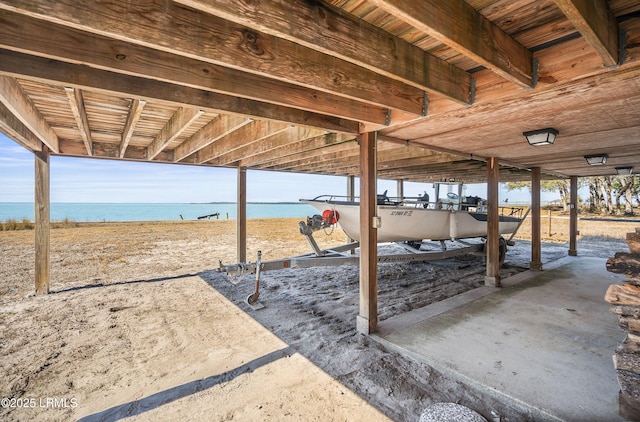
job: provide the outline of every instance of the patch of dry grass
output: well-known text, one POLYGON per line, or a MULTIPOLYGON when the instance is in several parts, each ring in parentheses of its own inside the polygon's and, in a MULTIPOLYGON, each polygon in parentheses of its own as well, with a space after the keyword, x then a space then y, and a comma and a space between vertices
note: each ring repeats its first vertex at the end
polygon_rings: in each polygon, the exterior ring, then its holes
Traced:
MULTIPOLYGON (((32 230, 35 228, 35 224, 28 219, 24 217, 20 222, 16 219, 7 219, 4 223, 0 223, 0 231, 9 231, 28 230, 32 230)), ((63 228, 79 227, 80 224, 66 217, 63 221, 53 221, 49 224, 52 229, 63 228)))
POLYGON ((0 224, 0 231, 5 231, 28 230, 32 230, 34 227, 33 223, 28 219, 24 218, 21 222, 16 219, 9 219, 4 222, 0 224))
MULTIPOLYGON (((635 231, 636 227, 640 227, 640 223, 637 218, 605 218, 591 219, 591 215, 583 217, 579 217, 578 226, 579 239, 591 241, 618 239, 626 239, 626 233, 635 231)), ((569 242, 569 216, 560 214, 552 214, 550 220, 548 215, 544 214, 541 217, 541 235, 542 241, 551 242, 569 242)), ((515 238, 529 240, 531 239, 531 219, 529 216, 519 229, 515 238)))

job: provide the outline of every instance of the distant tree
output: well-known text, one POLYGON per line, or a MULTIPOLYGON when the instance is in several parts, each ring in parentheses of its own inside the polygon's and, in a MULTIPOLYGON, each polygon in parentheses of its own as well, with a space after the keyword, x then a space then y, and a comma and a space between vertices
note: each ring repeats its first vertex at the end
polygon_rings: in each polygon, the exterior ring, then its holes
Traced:
POLYGON ((598 177, 591 177, 586 179, 588 184, 590 196, 589 209, 590 212, 597 213, 601 212, 602 198, 600 187, 600 181, 598 177))
POLYGON ((620 204, 620 198, 624 197, 624 215, 634 215, 633 206, 633 199, 634 193, 640 190, 640 178, 636 176, 628 176, 619 176, 615 177, 613 185, 616 193, 616 209, 618 213, 622 213, 622 208, 620 204))
POLYGON ((608 214, 613 214, 615 213, 613 201, 613 180, 612 176, 604 176, 600 178, 602 181, 601 185, 604 193, 604 205, 608 214))
POLYGON ((590 194, 590 211, 595 212, 613 214, 621 214, 623 207, 620 200, 624 197, 624 213, 628 215, 633 215, 633 200, 635 196, 638 203, 638 195, 640 192, 640 178, 637 176, 599 176, 587 178, 590 194))
MULTIPOLYGON (((568 211, 569 198, 570 192, 568 179, 559 179, 557 180, 545 180, 541 181, 541 191, 552 192, 557 192, 560 194, 562 206, 564 211, 568 211)), ((531 182, 507 182, 505 185, 508 191, 528 188, 531 193, 531 182)))
MULTIPOLYGON (((634 176, 634 182, 629 194, 630 194, 632 198, 636 198, 635 199, 636 204, 640 204, 640 176, 634 176)), ((632 200, 628 202, 632 203, 632 200)))

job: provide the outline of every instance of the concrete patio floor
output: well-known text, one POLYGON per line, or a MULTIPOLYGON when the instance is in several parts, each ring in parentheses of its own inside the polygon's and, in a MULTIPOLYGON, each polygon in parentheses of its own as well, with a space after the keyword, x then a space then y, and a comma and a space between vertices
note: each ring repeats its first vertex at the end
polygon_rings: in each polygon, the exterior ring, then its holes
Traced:
POLYGON ((543 271, 528 271, 503 280, 503 288, 482 287, 450 299, 380 322, 378 331, 373 337, 387 346, 426 363, 450 376, 508 400, 534 420, 611 421, 626 420, 618 414, 618 385, 612 360, 614 350, 624 335, 603 296, 610 284, 621 284, 624 277, 606 271, 606 259, 587 257, 567 257, 546 265, 543 271))

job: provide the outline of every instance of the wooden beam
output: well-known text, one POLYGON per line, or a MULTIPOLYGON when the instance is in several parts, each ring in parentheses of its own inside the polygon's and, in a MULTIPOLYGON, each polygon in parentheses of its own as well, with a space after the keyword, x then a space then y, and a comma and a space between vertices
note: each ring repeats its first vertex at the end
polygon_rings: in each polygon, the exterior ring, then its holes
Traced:
POLYGON ((0 75, 0 100, 11 113, 46 145, 55 153, 59 152, 58 142, 58 137, 26 94, 15 78, 7 76, 0 75))
MULTIPOLYGON (((349 137, 347 141, 350 144, 341 146, 333 145, 304 154, 299 154, 295 156, 289 156, 284 160, 277 160, 277 163, 270 163, 268 166, 275 170, 292 169, 300 168, 301 169, 307 169, 310 171, 321 170, 322 168, 352 166, 359 166, 359 161, 360 151, 359 147, 355 142, 351 143, 352 138, 349 137)), ((376 150, 378 158, 386 149, 398 147, 386 145, 378 142, 376 150)))
POLYGON ((278 164, 270 163, 265 166, 273 170, 300 170, 304 169, 313 172, 319 170, 325 170, 330 171, 334 168, 349 165, 359 166, 359 159, 358 146, 354 144, 349 146, 337 145, 326 147, 321 150, 314 151, 310 153, 303 153, 288 157, 284 160, 278 160, 278 164))
POLYGON ((441 95, 459 103, 469 103, 471 79, 468 73, 377 27, 361 19, 356 18, 324 2, 295 2, 283 0, 256 3, 225 0, 177 0, 177 2, 236 23, 303 45, 310 48, 355 64, 429 92, 441 95))
POLYGON ((183 132, 196 120, 205 112, 203 110, 180 107, 167 122, 160 132, 148 147, 148 160, 152 160, 183 132))
POLYGON ((25 148, 33 152, 42 150, 42 143, 37 136, 32 133, 4 104, 0 102, 0 131, 25 148))
POLYGON ((272 104, 240 98, 160 81, 110 72, 82 65, 41 58, 7 50, 0 49, 0 74, 20 77, 46 83, 61 84, 103 92, 107 94, 128 97, 134 96, 173 106, 189 106, 206 110, 213 113, 230 113, 312 127, 338 132, 356 134, 359 130, 359 123, 343 119, 272 104))
POLYGON ((588 43, 592 46, 602 59, 604 66, 611 67, 616 66, 620 64, 619 52, 619 28, 614 15, 609 9, 606 0, 554 0, 556 4, 588 43))
POLYGON ((52 22, 63 22, 65 26, 192 58, 319 90, 389 108, 402 110, 421 116, 424 106, 424 91, 356 65, 287 40, 262 33, 250 27, 236 24, 218 17, 162 0, 154 0, 142 3, 125 0, 112 0, 108 4, 96 3, 90 8, 74 0, 60 0, 53 4, 46 0, 15 0, 9 7, 0 3, 0 8, 52 22))
POLYGON ((266 121, 253 121, 252 123, 245 125, 233 132, 202 149, 197 154, 197 162, 201 164, 205 163, 241 147, 246 144, 257 141, 289 129, 289 125, 281 123, 266 121))
POLYGON ((499 287, 501 283, 499 271, 500 267, 499 250, 499 241, 500 237, 499 230, 499 211, 498 207, 499 195, 499 166, 498 159, 490 156, 487 160, 487 230, 486 253, 486 268, 485 285, 490 286, 499 287))
POLYGON ((530 270, 542 270, 541 249, 541 220, 540 204, 541 188, 541 171, 540 167, 533 167, 531 170, 531 226, 531 255, 530 270))
POLYGON ((329 147, 351 141, 354 139, 353 135, 332 133, 330 132, 317 137, 297 142, 256 155, 241 160, 241 165, 247 167, 276 165, 303 157, 305 155, 317 153, 324 153, 325 149, 329 147))
POLYGON ((49 151, 46 146, 40 151, 35 153, 35 241, 35 293, 38 295, 49 293, 50 281, 50 176, 49 151))
POLYGON ((120 146, 119 157, 124 158, 130 141, 136 127, 137 123, 141 116, 144 108, 147 103, 147 100, 137 99, 133 99, 131 102, 128 114, 124 128, 122 133, 120 146))
POLYGON ((246 208, 247 202, 247 169, 243 167, 238 167, 237 188, 237 217, 236 224, 237 246, 237 262, 244 263, 242 262, 247 262, 247 220, 246 208))
MULTIPOLYGON (((0 16, 0 45, 6 48, 62 61, 89 64, 93 67, 118 73, 140 76, 215 92, 299 109, 357 121, 379 126, 387 124, 389 112, 388 108, 378 106, 313 89, 268 78, 200 60, 129 43, 63 26, 3 10, 0 16)), ((391 120, 395 123, 398 113, 392 113, 391 120)))
POLYGON ((522 45, 492 22, 487 19, 464 0, 426 0, 422 1, 408 0, 368 0, 373 4, 475 61, 479 64, 490 69, 506 79, 511 81, 524 88, 532 87, 533 78, 532 65, 532 54, 522 45))
POLYGON ((174 158, 176 162, 180 161, 192 154, 213 143, 244 126, 252 122, 253 120, 242 116, 226 115, 219 115, 198 131, 187 140, 177 147, 174 152, 174 158))
POLYGON ((289 127, 283 131, 255 142, 246 143, 241 147, 208 161, 208 164, 216 166, 226 166, 266 152, 299 142, 303 142, 321 135, 325 132, 317 129, 294 127, 289 127))
MULTIPOLYGON (((394 170, 398 170, 398 177, 402 178, 403 171, 410 170, 427 171, 440 163, 442 168, 449 168, 452 158, 445 154, 436 153, 422 148, 411 148, 403 147, 399 148, 395 145, 383 144, 379 142, 377 150, 377 170, 380 175, 384 171, 386 175, 394 170)), ((342 148, 335 150, 325 149, 300 157, 296 163, 291 160, 281 161, 279 165, 291 169, 304 169, 310 171, 333 171, 350 167, 355 167, 356 174, 359 163, 359 150, 355 145, 349 148, 342 148)))
POLYGON ((569 247, 568 256, 577 256, 577 246, 578 224, 578 187, 577 176, 570 176, 570 219, 569 242, 569 247))
MULTIPOLYGON (((99 158, 119 159, 126 160, 148 162, 147 155, 147 148, 142 146, 134 146, 130 145, 127 149, 124 157, 120 157, 120 147, 119 143, 93 142, 93 153, 92 157, 99 158)), ((86 157, 86 149, 82 142, 65 139, 60 139, 60 154, 66 156, 86 157)), ((162 152, 157 155, 153 162, 173 163, 173 150, 168 150, 162 152)))
POLYGON ((84 102, 82 90, 71 87, 64 87, 66 93, 68 98, 72 113, 73 113, 80 133, 86 148, 88 157, 92 155, 92 146, 93 142, 84 102))
POLYGON ((360 292, 359 313, 357 317, 357 331, 368 335, 376 331, 378 320, 377 252, 377 233, 373 223, 377 212, 376 191, 376 132, 369 132, 358 136, 361 153, 360 198, 360 274, 359 278, 360 292))

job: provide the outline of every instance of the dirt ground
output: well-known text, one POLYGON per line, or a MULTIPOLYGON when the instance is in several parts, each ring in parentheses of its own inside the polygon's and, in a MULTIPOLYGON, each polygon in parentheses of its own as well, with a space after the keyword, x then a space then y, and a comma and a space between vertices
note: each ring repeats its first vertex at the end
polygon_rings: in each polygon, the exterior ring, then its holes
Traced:
MULTIPOLYGON (((0 376, 0 397, 16 399, 2 402, 0 420, 116 420, 127 418, 138 420, 376 420, 417 421, 423 408, 435 402, 456 402, 471 408, 490 420, 499 414, 504 422, 530 419, 505 404, 447 378, 425 365, 385 349, 354 329, 358 306, 358 268, 354 266, 286 270, 262 273, 261 301, 267 307, 255 312, 243 301, 254 289, 251 275, 236 285, 214 269, 222 262, 235 262, 235 222, 223 220, 140 223, 95 223, 51 230, 51 295, 33 296, 34 235, 32 231, 0 232, 0 376)), ((429 263, 379 265, 379 320, 470 290, 484 283, 484 258, 468 255, 455 259, 429 263)), ((248 254, 250 260, 261 250, 264 259, 277 259, 308 252, 309 246, 298 232, 297 219, 250 220, 248 254)), ((606 257, 627 249, 623 237, 640 223, 580 221, 579 255, 606 257)), ((553 221, 552 232, 543 246, 543 263, 567 256, 568 220, 553 221)), ((500 274, 504 278, 527 269, 530 259, 530 243, 519 239, 500 274)), ((344 236, 337 232, 329 236, 316 234, 321 247, 344 243, 344 236)), ((394 245, 386 245, 380 253, 393 252, 394 245)), ((520 234, 528 237, 526 224, 520 234)))

